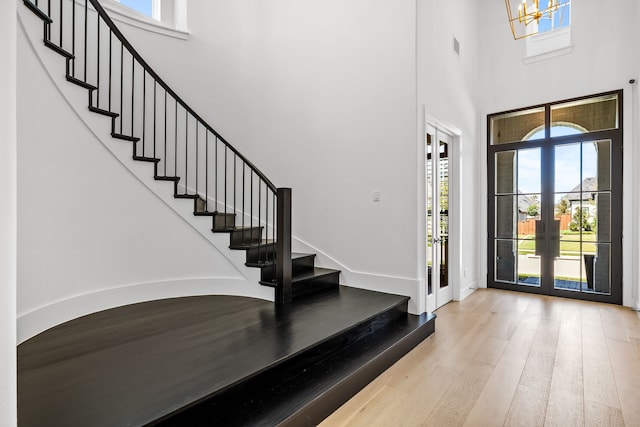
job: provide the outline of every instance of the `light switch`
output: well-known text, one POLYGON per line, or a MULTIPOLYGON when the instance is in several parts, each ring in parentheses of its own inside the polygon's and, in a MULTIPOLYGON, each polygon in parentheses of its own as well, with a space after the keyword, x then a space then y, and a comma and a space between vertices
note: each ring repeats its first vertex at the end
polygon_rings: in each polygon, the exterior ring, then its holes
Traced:
POLYGON ((374 190, 373 193, 373 201, 375 202, 379 202, 380 200, 380 191, 378 190, 374 190))

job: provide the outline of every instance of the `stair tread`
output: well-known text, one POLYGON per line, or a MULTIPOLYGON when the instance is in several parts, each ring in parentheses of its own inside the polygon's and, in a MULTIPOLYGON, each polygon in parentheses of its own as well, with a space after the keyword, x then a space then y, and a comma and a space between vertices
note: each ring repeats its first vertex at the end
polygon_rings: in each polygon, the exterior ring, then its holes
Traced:
POLYGON ((230 245, 229 248, 232 249, 244 250, 249 249, 262 247, 269 246, 274 246, 276 242, 275 241, 271 239, 266 239, 268 240, 263 239, 260 243, 256 242, 247 243, 239 245, 230 245))
POLYGON ((96 107, 90 106, 88 107, 90 111, 95 113, 107 116, 114 118, 118 117, 120 115, 117 113, 113 112, 103 109, 96 107))
POLYGON ((161 176, 157 175, 153 177, 155 180, 168 181, 172 181, 177 182, 181 179, 180 177, 168 176, 161 176))
POLYGON ((45 38, 44 42, 45 46, 53 50, 57 53, 69 59, 74 59, 75 57, 73 54, 67 51, 61 47, 57 45, 51 41, 45 38))
POLYGON ((54 21, 53 20, 35 5, 32 1, 28 0, 24 0, 23 3, 35 14, 46 23, 50 24, 54 21))
MULTIPOLYGON (((271 261, 266 261, 268 262, 260 263, 255 263, 247 262, 244 264, 248 267, 256 267, 260 268, 265 267, 269 267, 275 264, 271 261)), ((308 257, 315 257, 316 255, 317 254, 301 253, 292 253, 292 261, 308 257)))
POLYGON ((97 87, 90 84, 67 74, 66 78, 69 82, 73 83, 89 90, 97 90, 97 87))
POLYGON ((113 132, 111 135, 113 138, 120 139, 133 142, 137 142, 141 139, 140 138, 122 134, 113 132))
POLYGON ((314 267, 313 270, 302 272, 297 274, 292 277, 292 283, 295 283, 304 281, 315 278, 326 276, 337 273, 340 273, 340 270, 330 269, 318 267, 314 267))
POLYGON ((133 156, 133 159, 139 161, 151 162, 156 163, 161 161, 161 159, 151 157, 139 156, 133 156))

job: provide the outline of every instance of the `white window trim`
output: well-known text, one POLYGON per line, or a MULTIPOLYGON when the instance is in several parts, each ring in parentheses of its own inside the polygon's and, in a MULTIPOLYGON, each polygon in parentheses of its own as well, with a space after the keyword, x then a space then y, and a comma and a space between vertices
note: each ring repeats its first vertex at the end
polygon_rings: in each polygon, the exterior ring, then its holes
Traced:
MULTIPOLYGON (((184 28, 180 28, 181 25, 175 28, 164 23, 159 19, 161 17, 160 0, 154 0, 152 4, 152 10, 153 18, 147 16, 139 12, 121 4, 118 0, 102 0, 102 4, 105 9, 110 12, 109 15, 114 21, 118 21, 144 30, 184 40, 188 40, 190 33, 184 28)), ((186 2, 182 2, 176 1, 180 7, 186 7, 186 2)), ((177 24, 183 24, 186 27, 186 18, 177 24)), ((183 11, 183 15, 186 16, 186 11, 183 11)))
POLYGON ((571 53, 573 49, 571 42, 571 28, 568 26, 534 35, 526 39, 526 52, 527 56, 523 59, 524 64, 528 64, 571 53))

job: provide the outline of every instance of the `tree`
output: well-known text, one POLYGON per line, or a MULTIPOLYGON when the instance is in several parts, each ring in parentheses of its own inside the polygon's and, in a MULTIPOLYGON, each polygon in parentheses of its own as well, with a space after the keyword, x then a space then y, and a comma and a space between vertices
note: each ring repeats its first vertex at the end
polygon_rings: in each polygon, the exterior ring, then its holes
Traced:
POLYGON ((588 219, 586 212, 582 212, 582 208, 576 208, 575 212, 572 217, 572 219, 569 225, 570 230, 576 232, 581 230, 584 231, 591 231, 592 229, 591 224, 588 219))
POLYGON ((535 203, 531 203, 533 204, 530 204, 527 210, 527 212, 528 216, 533 217, 537 217, 539 213, 539 209, 537 204, 535 203))
POLYGON ((569 204, 567 199, 566 196, 561 198, 557 206, 557 210, 559 214, 566 214, 569 209, 569 204))

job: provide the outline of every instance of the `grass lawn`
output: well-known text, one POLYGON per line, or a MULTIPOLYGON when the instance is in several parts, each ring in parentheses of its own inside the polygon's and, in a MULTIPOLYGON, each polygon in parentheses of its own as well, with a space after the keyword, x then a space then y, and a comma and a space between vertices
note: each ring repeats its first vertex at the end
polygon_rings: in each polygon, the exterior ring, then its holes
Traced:
MULTIPOLYGON (((560 250, 561 256, 580 256, 581 246, 580 238, 581 236, 579 233, 563 231, 560 238, 560 250)), ((519 235, 518 239, 528 239, 526 240, 518 240, 518 254, 522 255, 533 254, 535 253, 535 236, 531 235, 519 235)), ((582 237, 582 241, 583 245, 582 250, 587 254, 596 254, 596 246, 595 244, 596 236, 595 232, 583 232, 582 237)))

